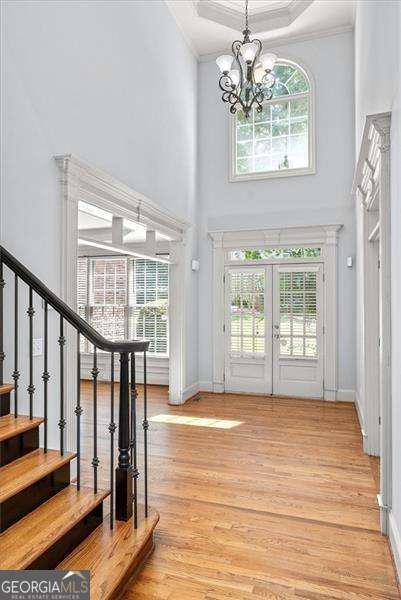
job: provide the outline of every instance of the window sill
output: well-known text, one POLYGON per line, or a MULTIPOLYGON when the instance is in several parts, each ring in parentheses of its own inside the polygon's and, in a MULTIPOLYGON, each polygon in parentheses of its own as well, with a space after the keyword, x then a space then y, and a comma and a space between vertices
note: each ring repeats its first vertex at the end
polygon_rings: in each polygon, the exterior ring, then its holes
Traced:
POLYGON ((316 174, 316 170, 315 166, 304 168, 283 170, 267 172, 253 173, 241 175, 237 175, 232 172, 230 173, 229 180, 231 182, 235 182, 255 180, 271 179, 278 178, 282 178, 294 176, 299 176, 316 174))

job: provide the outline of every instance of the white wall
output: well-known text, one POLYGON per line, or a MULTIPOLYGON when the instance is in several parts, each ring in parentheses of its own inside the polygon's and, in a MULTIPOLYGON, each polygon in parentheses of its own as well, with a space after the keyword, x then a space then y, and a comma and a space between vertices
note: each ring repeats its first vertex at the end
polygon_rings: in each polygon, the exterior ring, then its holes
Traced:
MULTIPOLYGON (((392 296, 392 400, 393 422, 393 487, 392 510, 390 518, 390 537, 399 575, 401 575, 401 442, 401 320, 399 308, 401 301, 401 271, 400 266, 401 246, 401 178, 399 166, 401 162, 401 41, 401 4, 396 1, 357 2, 355 34, 355 73, 356 125, 357 152, 367 114, 392 111, 391 142, 391 221, 392 296)), ((361 358, 358 353, 358 366, 361 358)))
MULTIPOLYGON (((1 223, 1 242, 58 294, 60 287, 60 207, 58 175, 53 155, 73 153, 108 172, 184 219, 194 222, 196 211, 196 169, 197 159, 196 118, 197 65, 164 1, 116 0, 109 2, 86 0, 49 2, 45 0, 13 1, 3 2, 3 99, 3 164, 1 223)), ((188 315, 186 384, 190 385, 197 380, 197 277, 191 271, 188 259, 187 277, 188 315)), ((188 258, 197 254, 197 235, 192 228, 187 243, 188 258)), ((40 389, 41 359, 36 359, 36 387, 40 389)), ((10 359, 11 347, 8 342, 6 350, 10 359)))
POLYGON ((350 194, 354 164, 354 120, 353 37, 351 32, 339 35, 283 46, 273 50, 281 57, 299 61, 307 67, 315 80, 316 92, 317 169, 315 175, 265 180, 230 183, 228 179, 229 148, 228 109, 221 101, 218 86, 218 70, 213 60, 199 65, 199 150, 200 242, 201 264, 199 292, 201 301, 199 306, 200 322, 199 332, 200 344, 200 382, 212 381, 211 267, 211 246, 207 236, 207 230, 220 228, 267 227, 342 223, 344 227, 340 234, 339 249, 339 323, 338 327, 339 353, 338 357, 339 389, 355 390, 355 271, 346 268, 346 256, 355 254, 355 224, 353 207, 350 194))

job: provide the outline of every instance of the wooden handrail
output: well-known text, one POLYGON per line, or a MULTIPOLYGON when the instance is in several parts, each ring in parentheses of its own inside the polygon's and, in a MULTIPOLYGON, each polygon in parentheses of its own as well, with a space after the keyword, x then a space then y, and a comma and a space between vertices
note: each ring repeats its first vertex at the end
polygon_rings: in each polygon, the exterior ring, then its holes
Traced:
POLYGON ((8 267, 54 309, 81 334, 85 336, 88 340, 98 348, 105 351, 119 353, 142 352, 148 350, 150 342, 146 340, 136 340, 112 341, 108 340, 101 335, 71 308, 46 286, 26 267, 11 254, 4 247, 0 246, 0 262, 8 267))

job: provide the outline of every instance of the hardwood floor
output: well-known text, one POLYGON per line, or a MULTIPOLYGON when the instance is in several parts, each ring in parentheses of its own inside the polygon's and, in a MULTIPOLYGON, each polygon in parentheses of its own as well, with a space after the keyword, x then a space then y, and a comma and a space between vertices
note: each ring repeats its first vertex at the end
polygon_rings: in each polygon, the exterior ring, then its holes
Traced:
MULTIPOLYGON (((168 407, 166 387, 149 386, 149 416, 164 414, 241 421, 240 425, 227 429, 170 423, 152 422, 149 432, 150 450, 150 503, 160 512, 160 522, 156 530, 156 549, 136 582, 131 584, 124 594, 124 600, 167 600, 279 599, 306 598, 310 600, 328 598, 390 599, 399 597, 392 560, 386 538, 380 535, 375 483, 369 457, 363 454, 356 413, 352 404, 223 394, 217 395, 202 393, 199 401, 193 400, 180 407, 168 407)), ((108 487, 109 419, 109 384, 99 384, 100 486, 108 487)), ((87 483, 91 477, 91 385, 85 381, 82 386, 84 411, 82 425, 85 437, 82 479, 87 483)))

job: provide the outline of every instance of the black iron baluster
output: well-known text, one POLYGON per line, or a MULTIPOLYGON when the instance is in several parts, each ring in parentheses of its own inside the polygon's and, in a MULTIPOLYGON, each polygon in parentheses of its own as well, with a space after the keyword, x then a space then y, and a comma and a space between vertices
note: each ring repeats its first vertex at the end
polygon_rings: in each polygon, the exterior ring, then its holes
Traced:
POLYGON ((110 377, 111 381, 110 398, 110 422, 109 426, 110 438, 110 504, 110 528, 113 529, 114 523, 114 435, 116 428, 114 420, 114 353, 111 353, 111 360, 110 377))
POLYGON ((146 354, 146 350, 144 351, 143 368, 143 374, 144 396, 144 417, 143 421, 144 443, 144 481, 145 513, 145 517, 148 517, 148 450, 147 446, 148 444, 147 435, 149 424, 147 418, 147 373, 146 354))
POLYGON ((139 472, 137 466, 137 421, 136 412, 137 408, 136 403, 138 393, 136 387, 136 367, 135 354, 133 351, 131 354, 131 462, 133 469, 133 477, 134 491, 133 495, 134 503, 134 527, 137 528, 138 522, 138 512, 137 508, 138 504, 138 492, 137 494, 139 472))
POLYGON ((130 462, 130 427, 129 422, 130 418, 129 401, 129 356, 127 351, 120 353, 120 383, 119 416, 118 443, 119 449, 118 466, 116 470, 116 520, 128 521, 133 515, 132 501, 132 468, 130 462))
POLYGON ((3 294, 5 283, 3 276, 3 263, 0 255, 0 385, 4 384, 3 373, 3 366, 5 357, 4 348, 3 320, 3 294))
POLYGON ((97 379, 99 372, 97 365, 97 349, 94 345, 93 356, 93 367, 91 372, 93 379, 93 455, 92 464, 94 472, 94 493, 97 494, 98 484, 98 473, 99 459, 97 455, 97 379))
POLYGON ((48 304, 49 303, 45 302, 44 307, 44 368, 42 376, 43 381, 44 385, 43 393, 44 409, 44 452, 47 453, 48 427, 48 383, 50 376, 48 370, 48 304))
POLYGON ((66 340, 64 336, 64 319, 60 314, 60 335, 58 340, 60 348, 60 419, 58 424, 60 431, 60 454, 63 455, 64 453, 64 431, 66 423, 64 416, 64 347, 66 340))
POLYGON ((18 388, 20 373, 18 369, 18 335, 19 337, 18 328, 18 312, 19 308, 18 295, 18 277, 15 273, 14 280, 14 370, 12 375, 14 382, 14 414, 16 419, 18 416, 18 388))
POLYGON ((35 387, 33 383, 33 319, 35 312, 33 305, 33 292, 32 287, 29 287, 29 307, 27 311, 29 318, 29 384, 27 389, 29 396, 29 415, 31 420, 33 417, 33 401, 34 397, 35 387))
POLYGON ((81 437, 80 432, 80 418, 82 414, 83 410, 80 401, 81 383, 80 379, 81 375, 81 364, 80 341, 80 334, 77 330, 77 396, 76 403, 75 414, 77 418, 77 438, 76 442, 77 452, 77 489, 80 490, 81 482, 81 446, 80 441, 81 437))

